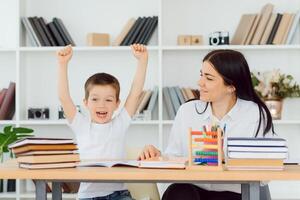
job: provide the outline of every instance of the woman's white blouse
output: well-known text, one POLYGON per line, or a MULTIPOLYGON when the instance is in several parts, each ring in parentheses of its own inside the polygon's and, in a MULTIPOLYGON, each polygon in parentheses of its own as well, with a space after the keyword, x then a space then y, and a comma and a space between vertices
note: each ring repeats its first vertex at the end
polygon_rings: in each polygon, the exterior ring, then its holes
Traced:
MULTIPOLYGON (((165 155, 177 156, 181 156, 188 157, 188 129, 192 127, 192 130, 203 130, 203 126, 214 123, 218 124, 222 128, 226 127, 225 135, 224 140, 224 144, 226 144, 226 137, 254 137, 256 133, 258 127, 259 121, 259 109, 256 103, 250 101, 246 101, 238 98, 236 103, 233 107, 223 118, 219 120, 214 116, 212 114, 212 109, 209 103, 205 112, 200 115, 197 111, 201 113, 205 110, 206 102, 198 100, 189 102, 182 105, 179 109, 175 118, 175 120, 170 133, 167 146, 164 152, 165 155)), ((241 193, 241 186, 238 184, 199 184, 199 186, 205 189, 217 191, 231 191, 241 193)), ((264 124, 262 124, 259 132, 258 137, 262 137, 262 135, 264 124)), ((226 150, 224 147, 225 157, 226 155, 226 150)))

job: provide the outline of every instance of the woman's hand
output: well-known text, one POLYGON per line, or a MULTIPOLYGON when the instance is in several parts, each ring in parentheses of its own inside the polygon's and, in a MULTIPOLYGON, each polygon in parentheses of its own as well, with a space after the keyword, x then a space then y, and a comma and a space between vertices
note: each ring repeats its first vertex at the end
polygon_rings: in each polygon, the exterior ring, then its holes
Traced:
POLYGON ((145 160, 159 158, 157 157, 161 156, 161 152, 155 147, 152 145, 146 145, 141 153, 138 158, 138 160, 145 160))

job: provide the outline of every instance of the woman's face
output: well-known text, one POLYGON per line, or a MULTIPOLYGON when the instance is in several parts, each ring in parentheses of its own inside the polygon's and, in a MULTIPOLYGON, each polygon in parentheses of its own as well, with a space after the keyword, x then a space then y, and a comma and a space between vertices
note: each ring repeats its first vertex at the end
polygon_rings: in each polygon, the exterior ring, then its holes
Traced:
POLYGON ((207 102, 214 102, 221 101, 225 98, 230 96, 234 94, 235 88, 232 86, 226 86, 222 77, 215 69, 211 63, 206 61, 203 64, 200 74, 200 78, 198 82, 198 84, 200 88, 200 100, 207 102))

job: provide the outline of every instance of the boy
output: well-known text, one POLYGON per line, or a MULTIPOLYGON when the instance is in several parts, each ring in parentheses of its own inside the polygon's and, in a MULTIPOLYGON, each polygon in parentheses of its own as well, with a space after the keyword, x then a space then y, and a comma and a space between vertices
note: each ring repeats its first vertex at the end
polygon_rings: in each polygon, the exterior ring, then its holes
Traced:
MULTIPOLYGON (((70 45, 57 52, 57 56, 59 64, 58 87, 59 98, 69 125, 75 134, 80 155, 80 159, 124 159, 125 146, 124 142, 126 130, 128 129, 132 116, 135 114, 139 97, 142 91, 144 84, 148 59, 148 52, 144 45, 135 44, 131 46, 132 51, 138 62, 138 64, 132 86, 124 106, 121 110, 119 114, 112 119, 113 114, 120 104, 119 94, 120 88, 118 80, 110 74, 102 73, 96 73, 87 80, 85 84, 85 97, 83 102, 89 112, 89 116, 87 117, 78 112, 73 102, 69 91, 67 71, 68 63, 72 56, 72 48, 70 45)), ((128 200, 132 199, 129 191, 125 188, 123 183, 81 183, 78 195, 80 199, 90 199, 98 197, 102 199, 117 199, 128 200)))

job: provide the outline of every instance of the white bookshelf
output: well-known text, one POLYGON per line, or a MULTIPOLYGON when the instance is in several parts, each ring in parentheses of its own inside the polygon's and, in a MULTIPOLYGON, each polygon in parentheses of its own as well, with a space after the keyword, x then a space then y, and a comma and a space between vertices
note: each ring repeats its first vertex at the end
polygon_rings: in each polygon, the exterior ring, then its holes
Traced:
MULTIPOLYGON (((119 79, 121 86, 121 98, 123 102, 129 90, 136 64, 129 47, 88 47, 85 43, 86 33, 91 32, 109 33, 111 41, 115 39, 129 18, 141 16, 159 16, 158 26, 148 46, 149 54, 149 65, 145 88, 150 89, 157 85, 159 86, 159 97, 157 106, 154 113, 154 120, 148 121, 134 121, 128 132, 127 145, 135 147, 142 147, 146 144, 153 144, 162 149, 165 147, 173 121, 168 118, 162 98, 162 87, 167 86, 176 86, 197 88, 198 73, 203 57, 210 51, 218 48, 239 50, 245 55, 252 70, 267 70, 279 67, 284 73, 291 73, 300 84, 300 30, 298 26, 295 39, 291 45, 254 45, 248 46, 238 45, 208 46, 208 37, 211 32, 219 30, 228 30, 231 38, 237 26, 241 15, 245 13, 258 13, 269 0, 245 0, 242 4, 237 0, 228 0, 224 3, 217 0, 129 0, 125 1, 111 0, 39 0, 0 0, 0 22, 4 30, 0 34, 0 88, 7 87, 10 81, 15 81, 17 86, 16 97, 16 112, 14 120, 0 121, 1 126, 9 124, 33 128, 38 136, 69 137, 73 136, 65 120, 58 120, 57 111, 59 104, 56 89, 56 63, 55 52, 62 47, 33 47, 25 36, 25 31, 20 21, 20 17, 41 16, 48 22, 54 17, 61 18, 75 42, 74 53, 69 70, 71 94, 76 105, 82 105, 83 91, 83 85, 85 81, 91 74, 102 71, 113 74, 119 79), (177 46, 176 41, 179 34, 203 35, 205 43, 203 46, 177 46), (50 120, 28 120, 26 116, 28 107, 46 107, 50 108, 50 120), (221 17, 220 13, 225 13, 221 17)), ((274 124, 279 136, 287 138, 291 147, 291 157, 298 156, 299 148, 297 142, 300 138, 300 115, 296 108, 300 105, 300 99, 287 99, 284 103, 282 120, 275 120, 274 124)), ((29 199, 34 198, 34 194, 26 191, 26 181, 17 181, 17 193, 0 193, 0 198, 17 199, 29 199)), ((291 0, 287 4, 286 0, 273 0, 272 3, 276 6, 274 12, 296 12, 300 7, 300 0, 291 0)), ((270 188, 274 199, 295 199, 300 196, 299 191, 287 192, 279 195, 276 191, 280 188, 280 184, 273 183, 270 188)), ((74 198, 74 195, 65 194, 64 198, 74 198)), ((291 185, 295 183, 285 183, 291 185)))

